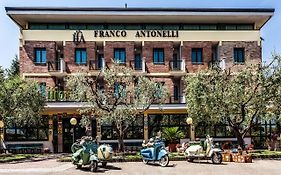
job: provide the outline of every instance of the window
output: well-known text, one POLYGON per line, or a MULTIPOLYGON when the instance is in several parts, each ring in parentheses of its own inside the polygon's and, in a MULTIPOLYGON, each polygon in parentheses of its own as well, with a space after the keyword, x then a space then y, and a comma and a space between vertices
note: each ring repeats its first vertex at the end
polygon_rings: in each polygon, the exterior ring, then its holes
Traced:
MULTIPOLYGON (((128 129, 126 133, 124 133, 124 139, 143 139, 144 135, 144 130, 143 132, 144 126, 144 117, 143 115, 139 115, 137 116, 136 116, 135 120, 130 123, 128 129)), ((103 120, 102 123, 101 131, 102 139, 105 140, 110 140, 117 139, 117 134, 113 126, 113 123, 108 120, 103 120)))
POLYGON ((97 69, 99 70, 103 68, 103 56, 104 58, 103 54, 99 54, 98 57, 96 68, 97 69))
POLYGON ((117 23, 110 23, 106 24, 98 23, 29 23, 29 29, 34 30, 108 30, 140 30, 144 29, 149 30, 254 30, 254 24, 229 24, 223 23, 215 24, 209 23, 204 24, 188 23, 179 24, 163 23, 156 24, 140 23, 117 23))
POLYGON ((116 98, 120 98, 119 97, 120 94, 122 98, 126 96, 126 85, 123 83, 115 83, 114 86, 114 95, 116 98))
POLYGON ((135 70, 142 70, 142 62, 140 54, 136 54, 138 55, 135 55, 135 70))
POLYGON ((245 60, 244 55, 244 48, 234 48, 234 62, 237 63, 244 63, 245 60))
POLYGON ((46 95, 46 83, 44 82, 40 83, 39 82, 38 89, 39 91, 42 95, 43 96, 45 97, 46 95))
POLYGON ((185 135, 185 138, 189 138, 189 127, 187 126, 186 119, 188 116, 184 114, 164 114, 166 115, 160 114, 152 114, 148 116, 148 127, 149 137, 152 137, 156 135, 157 133, 157 132, 161 131, 165 128, 170 127, 179 127, 179 130, 183 131, 185 135))
POLYGON ((48 140, 48 128, 49 130, 48 123, 48 119, 50 119, 46 116, 43 116, 41 121, 31 126, 25 125, 27 126, 22 126, 20 127, 15 124, 11 123, 7 125, 6 124, 5 133, 5 139, 8 141, 43 141, 48 140))
POLYGON ((48 25, 48 29, 51 30, 65 30, 66 28, 67 27, 63 24, 51 24, 53 25, 48 25))
POLYGON ((125 64, 126 60, 126 55, 125 48, 115 48, 114 51, 114 60, 119 63, 121 64, 125 64))
POLYGON ((154 48, 153 51, 153 63, 156 64, 164 64, 164 49, 162 48, 154 48))
POLYGON ((77 48, 75 51, 75 60, 76 64, 86 64, 87 57, 86 50, 85 48, 77 48))
POLYGON ((145 27, 145 29, 150 30, 162 30, 162 24, 146 24, 145 27))
POLYGON ((46 24, 29 24, 29 29, 34 30, 47 30, 48 29, 48 25, 46 24))
POLYGON ((123 24, 108 24, 108 30, 124 30, 125 29, 125 25, 123 24))
POLYGON ((176 84, 174 84, 174 99, 175 101, 179 100, 179 86, 176 84))
POLYGON ((154 94, 154 97, 158 99, 161 99, 163 95, 163 87, 165 84, 165 82, 157 82, 157 84, 156 84, 158 91, 157 89, 157 93, 154 94))
POLYGON ((86 30, 86 28, 87 28, 85 24, 70 24, 69 27, 70 30, 86 30))
POLYGON ((46 62, 46 48, 35 48, 35 63, 38 64, 45 64, 46 62))
POLYGON ((192 51, 192 63, 194 64, 203 63, 203 57, 202 50, 204 49, 200 48, 193 48, 192 51))

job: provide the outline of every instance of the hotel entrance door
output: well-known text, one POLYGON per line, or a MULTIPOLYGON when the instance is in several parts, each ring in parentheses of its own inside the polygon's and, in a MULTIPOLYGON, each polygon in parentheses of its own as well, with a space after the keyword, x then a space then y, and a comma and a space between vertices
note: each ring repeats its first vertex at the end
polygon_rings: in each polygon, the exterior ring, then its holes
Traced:
POLYGON ((71 124, 70 123, 70 119, 72 118, 64 118, 62 119, 63 123, 63 152, 69 153, 70 151, 71 153, 71 147, 73 143, 73 129, 74 127, 74 136, 75 140, 78 139, 79 139, 83 136, 86 135, 85 132, 85 128, 82 128, 79 123, 80 123, 80 119, 77 119, 77 125, 73 127, 71 124))

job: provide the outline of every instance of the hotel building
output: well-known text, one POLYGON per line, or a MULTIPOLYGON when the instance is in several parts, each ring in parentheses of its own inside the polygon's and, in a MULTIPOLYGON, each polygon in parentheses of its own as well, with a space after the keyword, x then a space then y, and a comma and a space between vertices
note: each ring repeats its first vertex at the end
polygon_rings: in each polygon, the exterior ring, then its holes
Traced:
MULTIPOLYGON (((170 95, 161 111, 155 103, 130 127, 125 139, 126 145, 140 145, 143 139, 149 138, 156 131, 164 127, 179 126, 186 134, 186 138, 190 136, 189 129, 185 121, 188 115, 183 91, 184 87, 182 77, 200 70, 208 69, 211 63, 220 61, 225 69, 237 65, 236 67, 243 67, 245 62, 262 63, 262 43, 260 30, 273 15, 275 9, 215 9, 161 8, 34 8, 6 7, 7 16, 16 23, 20 30, 20 73, 24 78, 33 80, 38 82, 43 94, 48 100, 43 114, 45 120, 36 127, 28 127, 5 126, 5 140, 7 144, 24 143, 41 143, 55 152, 69 152, 72 141, 73 129, 70 123, 70 118, 75 117, 79 120, 80 116, 77 110, 81 104, 71 101, 65 88, 66 78, 75 74, 80 71, 87 72, 89 76, 95 76, 113 59, 130 67, 137 73, 151 77, 156 81, 165 83, 169 90, 170 95)), ((203 138, 207 133, 219 140, 235 140, 234 136, 225 125, 221 124, 216 126, 196 126, 195 131, 196 137, 203 138)), ((101 136, 101 142, 117 144, 116 135, 113 130, 111 124, 103 123, 93 119, 91 127, 92 136, 101 136)), ((260 127, 252 129, 246 139, 248 143, 252 142, 256 145, 263 143, 267 134, 273 132, 277 127, 274 122, 264 122, 260 127)), ((84 129, 76 125, 75 130, 75 137, 78 138, 84 135, 84 129)))

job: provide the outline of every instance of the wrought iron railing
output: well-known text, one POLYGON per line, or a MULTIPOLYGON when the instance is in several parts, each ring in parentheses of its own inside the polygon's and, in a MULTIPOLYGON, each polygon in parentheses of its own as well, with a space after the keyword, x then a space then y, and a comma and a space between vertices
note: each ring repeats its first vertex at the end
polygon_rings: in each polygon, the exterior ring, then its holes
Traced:
POLYGON ((89 60, 89 70, 101 70, 105 67, 105 63, 103 58, 101 59, 93 60, 89 60))
POLYGON ((48 70, 50 72, 64 72, 66 71, 66 67, 67 63, 62 59, 58 59, 60 60, 50 61, 47 62, 48 70))
POLYGON ((130 63, 131 68, 137 71, 145 71, 145 68, 146 64, 144 60, 142 59, 138 59, 140 60, 131 60, 130 63))
POLYGON ((185 71, 185 61, 181 59, 179 60, 174 60, 169 62, 169 65, 170 71, 185 71))

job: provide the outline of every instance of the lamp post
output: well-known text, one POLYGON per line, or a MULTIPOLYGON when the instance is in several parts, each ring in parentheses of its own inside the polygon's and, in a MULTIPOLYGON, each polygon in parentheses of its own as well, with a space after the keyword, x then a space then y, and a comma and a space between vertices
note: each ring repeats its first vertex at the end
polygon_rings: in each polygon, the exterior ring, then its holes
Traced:
POLYGON ((73 144, 75 141, 75 127, 77 123, 77 119, 75 118, 71 118, 70 121, 70 123, 73 127, 73 144))
POLYGON ((189 116, 186 120, 186 122, 189 126, 190 124, 190 140, 193 141, 195 140, 195 134, 194 130, 193 119, 190 117, 189 116))

